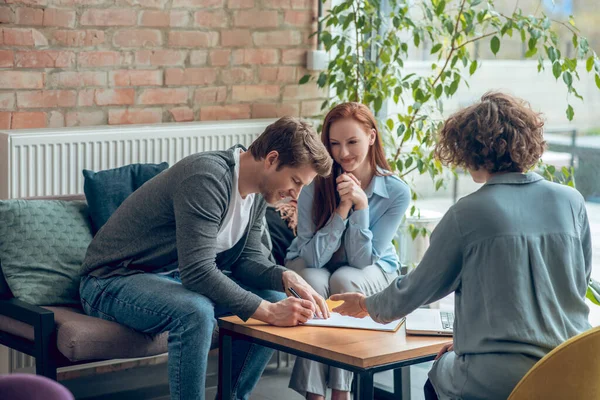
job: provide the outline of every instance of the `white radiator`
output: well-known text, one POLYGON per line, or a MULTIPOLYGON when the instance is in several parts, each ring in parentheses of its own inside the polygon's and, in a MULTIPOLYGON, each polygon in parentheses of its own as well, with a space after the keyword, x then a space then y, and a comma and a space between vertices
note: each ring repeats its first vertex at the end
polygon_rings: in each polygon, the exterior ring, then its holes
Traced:
MULTIPOLYGON (((247 146, 274 120, 270 119, 177 123, 153 125, 101 126, 71 128, 0 131, 0 199, 65 196, 83 194, 83 169, 90 169, 95 171, 118 167, 133 163, 159 163, 165 161, 172 165, 184 157, 197 152, 226 149, 236 144, 247 146)), ((11 350, 0 352, 0 373, 13 372, 32 372, 35 368, 35 360, 27 355, 11 350)))
POLYGON ((95 171, 117 167, 133 163, 157 163, 166 161, 171 165, 188 155, 203 151, 226 149, 237 143, 247 146, 274 120, 267 119, 233 121, 179 123, 152 125, 103 126, 72 128, 23 130, 0 132, 0 199, 40 197, 83 194, 83 169, 90 169, 95 171))

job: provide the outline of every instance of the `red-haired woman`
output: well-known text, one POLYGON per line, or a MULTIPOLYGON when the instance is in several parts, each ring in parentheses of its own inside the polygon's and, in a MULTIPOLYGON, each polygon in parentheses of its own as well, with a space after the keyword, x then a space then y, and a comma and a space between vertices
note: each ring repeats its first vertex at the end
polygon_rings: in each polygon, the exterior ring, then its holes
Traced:
MULTIPOLYGON (((358 103, 343 103, 333 108, 326 116, 323 127, 322 139, 334 161, 334 173, 326 178, 317 177, 314 182, 303 190, 298 200, 298 219, 297 236, 288 250, 286 266, 298 272, 321 296, 328 297, 332 294, 358 292, 368 295, 374 294, 386 288, 399 275, 399 261, 392 242, 410 201, 410 192, 408 186, 396 176, 390 174, 374 116, 366 105, 358 103)), ((332 390, 332 399, 350 399, 352 372, 303 359, 297 359, 289 386, 310 399, 324 399, 328 385, 332 390)))

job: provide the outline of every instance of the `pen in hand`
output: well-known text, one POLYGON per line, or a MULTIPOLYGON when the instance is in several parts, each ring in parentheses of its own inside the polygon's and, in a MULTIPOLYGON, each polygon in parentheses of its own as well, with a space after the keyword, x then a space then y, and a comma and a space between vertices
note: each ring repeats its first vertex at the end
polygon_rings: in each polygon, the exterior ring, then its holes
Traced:
MULTIPOLYGON (((302 300, 302 298, 292 287, 288 287, 288 289, 292 295, 293 295, 297 298, 302 300)), ((313 318, 315 318, 317 317, 315 313, 313 313, 313 318)))

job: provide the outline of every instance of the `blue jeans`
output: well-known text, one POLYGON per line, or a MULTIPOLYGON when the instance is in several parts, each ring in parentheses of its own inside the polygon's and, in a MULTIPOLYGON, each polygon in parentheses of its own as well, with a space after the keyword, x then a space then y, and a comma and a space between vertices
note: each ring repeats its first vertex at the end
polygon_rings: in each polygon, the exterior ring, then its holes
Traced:
MULTIPOLYGON (((228 310, 216 306, 209 298, 184 288, 177 271, 167 275, 145 273, 101 279, 90 276, 83 277, 80 286, 81 301, 86 314, 119 323, 141 332, 151 334, 157 334, 168 331, 168 370, 171 399, 176 400, 204 399, 207 362, 213 331, 218 317, 229 314, 228 310)), ((233 394, 234 399, 248 399, 250 394, 272 356, 273 350, 246 342, 233 340, 233 357, 232 372, 233 394)), ((257 290, 240 285, 266 300, 274 303, 286 297, 284 293, 266 290, 257 290)))

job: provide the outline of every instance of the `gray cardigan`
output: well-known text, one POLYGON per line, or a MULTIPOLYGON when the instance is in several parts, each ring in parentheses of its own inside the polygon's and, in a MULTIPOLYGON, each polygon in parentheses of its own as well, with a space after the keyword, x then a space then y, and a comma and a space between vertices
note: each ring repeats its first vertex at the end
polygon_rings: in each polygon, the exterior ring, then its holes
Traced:
POLYGON ((262 196, 256 196, 248 226, 244 235, 234 247, 217 255, 214 244, 221 224, 226 215, 231 196, 235 163, 232 149, 225 151, 206 152, 188 156, 146 183, 125 200, 94 238, 88 249, 83 265, 83 275, 88 274, 98 277, 106 277, 147 272, 154 273, 179 268, 182 284, 188 289, 208 297, 216 303, 227 308, 244 320, 250 317, 257 309, 261 301, 260 297, 244 289, 222 272, 229 271, 233 277, 243 283, 259 289, 270 289, 283 291, 282 273, 286 269, 274 264, 266 258, 261 249, 261 230, 266 204, 262 196))
POLYGON ((478 191, 462 199, 449 210, 432 234, 430 246, 418 267, 404 278, 399 278, 385 290, 367 299, 366 304, 371 316, 383 322, 404 316, 420 306, 437 300, 455 291, 454 352, 448 353, 435 363, 430 376, 440 399, 455 398, 467 399, 474 398, 505 399, 518 381, 536 361, 562 342, 590 328, 587 306, 584 299, 591 272, 591 237, 584 201, 578 192, 570 187, 548 182, 535 173, 510 173, 493 177, 478 191))

